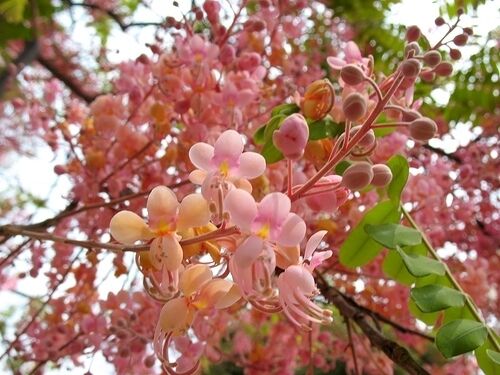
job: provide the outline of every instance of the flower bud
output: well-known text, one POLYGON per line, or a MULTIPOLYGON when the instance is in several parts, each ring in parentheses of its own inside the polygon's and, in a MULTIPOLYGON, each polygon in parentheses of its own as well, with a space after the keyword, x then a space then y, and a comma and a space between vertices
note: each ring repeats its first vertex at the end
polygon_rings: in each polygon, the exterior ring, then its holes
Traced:
POLYGON ((333 106, 335 96, 333 87, 327 79, 315 81, 308 86, 301 104, 301 109, 305 117, 314 120, 319 120, 326 116, 333 106))
POLYGON ((356 65, 353 64, 349 64, 342 67, 340 74, 341 77, 344 82, 349 85, 357 85, 363 82, 365 78, 365 75, 361 68, 360 68, 356 65))
POLYGON ((367 102, 365 98, 359 93, 355 92, 356 93, 349 94, 343 101, 343 111, 345 116, 348 120, 355 121, 361 118, 365 115, 367 108, 367 102))
MULTIPOLYGON (((367 150, 373 147, 374 144, 376 139, 373 129, 371 129, 357 142, 356 146, 364 150, 367 150)), ((354 137, 356 133, 360 130, 362 126, 360 124, 359 126, 353 127, 350 132, 350 138, 354 137)), ((340 136, 342 137, 345 135, 343 134, 340 136)))
POLYGON ((443 17, 437 17, 434 22, 436 26, 441 26, 445 24, 446 23, 443 17))
POLYGON ((447 62, 441 62, 435 67, 433 71, 438 75, 441 76, 449 76, 451 75, 453 71, 453 67, 451 63, 447 62))
POLYGON ((433 67, 440 63, 441 61, 441 55, 438 51, 434 50, 431 50, 424 54, 423 60, 425 61, 423 62, 429 66, 433 67))
POLYGON ((413 78, 417 77, 420 72, 421 66, 420 67, 420 63, 417 59, 413 58, 403 61, 403 62, 400 67, 401 71, 406 78, 413 78))
POLYGON ((277 149, 281 151, 286 158, 291 159, 297 159, 301 157, 307 144, 309 133, 308 125, 305 119, 302 115, 296 113, 287 117, 282 123, 279 129, 273 133, 273 142, 277 149))
POLYGON ((450 57, 454 60, 458 60, 460 59, 462 55, 460 51, 460 50, 452 48, 451 50, 450 48, 450 57))
POLYGON ((420 76, 420 77, 423 81, 430 82, 434 81, 436 75, 433 71, 427 70, 423 70, 420 76))
POLYGON ((473 29, 469 27, 464 27, 466 28, 463 28, 464 33, 465 33, 470 36, 473 35, 473 29))
POLYGON ((373 178, 371 182, 372 185, 378 187, 383 187, 387 185, 391 182, 392 178, 392 172, 390 168, 386 165, 384 164, 376 164, 372 166, 373 176, 373 178))
POLYGON ((405 46, 405 56, 407 56, 411 53, 409 52, 413 52, 411 56, 414 56, 419 54, 420 52, 420 46, 415 42, 411 42, 405 46))
POLYGON ((456 35, 453 40, 454 44, 458 46, 463 46, 467 43, 468 39, 468 35, 465 33, 457 35, 456 35))
POLYGON ((408 28, 406 32, 406 40, 410 42, 411 42, 415 41, 419 39, 421 35, 421 32, 417 25, 413 25, 409 27, 408 28))
POLYGON ((346 187, 351 190, 360 190, 369 185, 373 178, 373 174, 372 167, 368 162, 361 161, 353 164, 345 170, 343 175, 342 184, 346 187))
POLYGON ((144 366, 147 368, 152 368, 154 365, 156 361, 156 359, 155 355, 149 355, 151 356, 147 356, 144 360, 144 366))
POLYGON ((420 113, 417 111, 410 109, 403 111, 403 115, 402 120, 405 122, 410 122, 416 119, 421 117, 420 113))
POLYGON ((219 58, 221 62, 224 66, 226 66, 230 64, 234 61, 235 57, 235 49, 231 45, 227 44, 221 48, 219 58))
POLYGON ((411 122, 409 126, 409 129, 411 137, 419 141, 427 141, 432 139, 437 131, 437 126, 435 122, 431 119, 426 117, 422 117, 411 122))

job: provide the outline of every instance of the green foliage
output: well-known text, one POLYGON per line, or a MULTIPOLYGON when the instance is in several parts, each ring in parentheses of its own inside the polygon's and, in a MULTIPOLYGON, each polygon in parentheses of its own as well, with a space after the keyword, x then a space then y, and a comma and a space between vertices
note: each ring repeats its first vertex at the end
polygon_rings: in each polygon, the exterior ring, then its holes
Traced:
POLYGON ((409 273, 416 277, 420 277, 430 275, 432 274, 437 275, 445 275, 445 269, 444 265, 440 262, 436 260, 424 256, 412 254, 407 254, 403 249, 397 248, 396 250, 401 257, 409 273))
POLYGON ((387 165, 391 170, 393 177, 391 181, 387 188, 387 193, 390 200, 395 204, 399 204, 400 200, 401 194, 405 186, 408 179, 409 173, 409 166, 408 162, 404 156, 400 155, 395 155, 391 157, 387 163, 387 165))
POLYGON ((436 312, 450 307, 463 306, 465 299, 464 295, 460 292, 454 289, 438 285, 428 285, 421 287, 411 289, 411 297, 422 312, 436 312))
MULTIPOLYGON (((382 268, 385 274, 395 280, 405 285, 410 285, 414 283, 416 279, 416 277, 409 273, 400 255, 395 251, 390 251, 386 256, 382 265, 382 268)), ((405 247, 404 251, 408 254, 411 254, 424 256, 428 253, 426 248, 423 244, 419 244, 421 245, 405 247)))
POLYGON ((372 239, 370 235, 365 230, 365 225, 379 225, 389 223, 395 223, 399 221, 400 217, 399 208, 390 201, 383 201, 375 206, 367 212, 363 218, 355 228, 351 232, 340 248, 339 257, 341 263, 346 266, 351 267, 355 267, 364 265, 368 263, 376 257, 383 247, 381 244, 372 239))
POLYGON ((449 358, 469 352, 481 346, 484 342, 487 336, 487 331, 483 324, 472 320, 458 319, 445 324, 438 330, 436 337, 436 344, 441 353, 447 358, 449 358))
POLYGON ((500 375, 500 352, 493 350, 493 347, 490 341, 486 341, 484 344, 475 350, 475 354, 479 365, 482 370, 488 375, 500 375))
POLYGON ((399 246, 411 246, 420 244, 422 240, 420 232, 412 228, 407 227, 397 224, 390 223, 386 224, 378 225, 377 226, 369 224, 365 226, 365 230, 371 237, 373 239, 389 249, 395 249, 399 246))
POLYGON ((0 0, 0 14, 4 17, 7 22, 12 23, 17 23, 21 22, 24 18, 24 11, 27 4, 27 0, 0 0))
POLYGON ((333 120, 328 117, 324 118, 325 119, 314 121, 308 121, 309 129, 309 140, 318 140, 326 138, 331 138, 339 136, 344 130, 344 126, 340 124, 333 122, 333 120))

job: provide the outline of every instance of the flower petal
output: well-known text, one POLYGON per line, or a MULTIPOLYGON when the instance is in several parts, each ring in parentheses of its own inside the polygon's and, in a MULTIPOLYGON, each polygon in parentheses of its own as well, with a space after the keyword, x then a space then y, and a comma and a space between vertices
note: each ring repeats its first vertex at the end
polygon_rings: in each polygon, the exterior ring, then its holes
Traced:
POLYGON ((188 312, 189 308, 187 303, 187 299, 183 297, 179 297, 168 301, 163 307, 160 313, 159 322, 158 322, 162 329, 167 332, 177 332, 182 330, 187 327, 187 322, 188 312))
POLYGON ((343 60, 339 58, 331 56, 329 57, 327 57, 327 62, 330 67, 335 70, 341 70, 343 66, 345 66, 347 63, 343 60))
POLYGON ((316 249, 319 245, 324 237, 327 233, 327 231, 326 230, 322 230, 315 233, 311 236, 307 242, 304 255, 304 260, 311 260, 312 256, 316 249))
POLYGON ((189 157, 191 161, 197 168, 208 172, 214 169, 212 162, 212 159, 214 155, 214 147, 204 142, 200 142, 195 144, 190 148, 189 153, 189 157))
POLYGON ((216 159, 218 164, 226 160, 230 165, 238 163, 238 161, 243 151, 244 146, 242 136, 237 132, 233 130, 227 130, 221 134, 215 143, 214 148, 214 159, 216 159))
POLYGON ((197 185, 202 185, 204 181, 207 176, 207 172, 199 169, 195 169, 197 170, 194 170, 190 173, 188 179, 189 177, 190 182, 197 185))
POLYGON ((257 215, 257 206, 254 199, 251 194, 244 190, 240 189, 231 189, 224 200, 224 210, 229 213, 231 217, 231 222, 238 226, 241 230, 249 232, 251 224, 257 215))
POLYGON ((237 266, 240 268, 249 268, 262 251, 264 243, 263 244, 263 239, 257 236, 250 236, 237 248, 235 254, 233 255, 236 267, 237 266))
POLYGON ((236 284, 228 280, 222 279, 214 279, 204 285, 199 296, 193 304, 199 309, 204 309, 210 307, 222 309, 230 306, 241 298, 240 292, 236 284))
POLYGON ((143 240, 151 238, 151 233, 145 221, 139 216, 133 212, 125 210, 114 215, 110 222, 110 231, 112 236, 119 242, 128 245, 133 245, 138 240, 143 240))
POLYGON ((165 186, 158 186, 152 190, 148 197, 147 204, 148 217, 150 221, 150 225, 155 227, 157 226, 169 224, 176 216, 179 205, 176 195, 172 190, 165 186))
POLYGON ((207 202, 202 195, 196 193, 188 195, 182 200, 180 204, 178 217, 177 222, 177 230, 184 230, 191 227, 196 227, 203 226, 208 224, 210 220, 210 215, 209 206, 207 202))
POLYGON ((297 215, 293 213, 290 213, 287 218, 283 225, 279 234, 279 236, 276 240, 280 245, 290 247, 298 245, 304 237, 306 230, 306 226, 303 220, 297 215))
POLYGON ((290 211, 291 205, 290 199, 287 195, 278 192, 274 192, 266 195, 258 205, 258 216, 257 220, 261 223, 266 223, 270 225, 272 230, 278 227, 280 227, 287 217, 290 211))
POLYGON ((266 168, 266 164, 265 160, 263 156, 257 153, 253 152, 244 152, 240 158, 240 164, 237 170, 237 175, 240 177, 244 177, 250 179, 255 178, 263 174, 266 168))
POLYGON ((175 235, 169 234, 154 239, 150 246, 151 255, 152 255, 156 263, 164 265, 166 269, 170 271, 174 271, 178 270, 182 263, 183 257, 183 251, 175 235))
POLYGON ((185 296, 189 296, 193 294, 197 291, 201 289, 205 284, 211 280, 213 276, 211 270, 207 265, 201 264, 196 264, 188 267, 182 274, 180 279, 179 288, 185 296))

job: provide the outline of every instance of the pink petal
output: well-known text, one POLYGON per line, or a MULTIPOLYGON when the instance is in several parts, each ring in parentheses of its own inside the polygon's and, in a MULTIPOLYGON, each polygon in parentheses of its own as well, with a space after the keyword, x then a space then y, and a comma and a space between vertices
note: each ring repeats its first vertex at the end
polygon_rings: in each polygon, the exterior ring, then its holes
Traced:
POLYGON ((148 226, 142 218, 133 212, 125 210, 126 211, 121 211, 114 215, 110 223, 110 230, 111 234, 117 241, 127 245, 133 245, 138 240, 143 240, 151 238, 151 233, 148 226))
POLYGON ((277 241, 280 245, 290 247, 298 245, 304 237, 306 230, 306 226, 303 220, 297 215, 293 213, 290 213, 287 218, 282 227, 277 241))
POLYGON ((226 161, 231 165, 237 164, 241 155, 243 151, 244 146, 242 136, 237 132, 233 130, 227 130, 221 134, 215 143, 214 148, 214 158, 217 164, 226 161))
POLYGON ((244 178, 252 179, 257 177, 263 174, 266 168, 266 164, 265 160, 263 156, 257 153, 253 152, 244 152, 240 158, 240 164, 237 170, 237 175, 244 178))
POLYGON ((234 255, 234 260, 236 265, 240 268, 248 268, 257 258, 262 251, 263 245, 263 239, 257 236, 250 236, 238 247, 234 255))
POLYGON ((158 186, 152 190, 148 197, 147 204, 147 208, 150 225, 154 226, 159 225, 164 225, 169 223, 176 217, 179 204, 176 195, 172 190, 165 186, 158 186))
POLYGON ((254 199, 251 194, 244 190, 240 189, 232 189, 227 195, 224 202, 225 211, 229 212, 231 218, 231 222, 238 226, 242 231, 250 231, 251 224, 257 215, 257 207, 254 199))
POLYGON ((198 227, 207 225, 210 220, 210 212, 208 203, 202 195, 197 193, 193 193, 184 197, 180 204, 177 222, 177 230, 181 231, 193 227, 198 227))
POLYGON ((330 67, 335 70, 341 70, 344 65, 345 67, 346 63, 343 59, 331 56, 327 58, 327 62, 330 67))
POLYGON ((311 236, 307 242, 304 255, 304 259, 306 260, 310 260, 317 247, 318 247, 324 237, 327 233, 327 231, 326 230, 322 230, 315 233, 311 236))
POLYGON ((291 203, 289 197, 282 193, 277 192, 266 195, 258 205, 258 216, 256 220, 260 223, 267 223, 271 226, 271 230, 281 226, 282 223, 286 220, 291 208, 291 203))
POLYGON ((195 169, 197 170, 194 170, 190 173, 188 179, 189 177, 190 182, 197 185, 202 185, 205 180, 206 176, 207 178, 207 173, 204 171, 199 169, 195 169))
POLYGON ((212 164, 212 159, 214 155, 214 147, 204 142, 200 142, 195 144, 190 148, 189 153, 189 157, 192 163, 199 169, 206 171, 210 171, 214 169, 213 162, 212 164))
POLYGON ((350 63, 355 62, 361 62, 362 58, 361 52, 360 51, 356 43, 349 41, 347 43, 344 51, 345 55, 346 61, 350 63))
POLYGON ((329 258, 334 254, 331 250, 326 250, 328 251, 315 252, 311 260, 310 266, 306 266, 306 268, 310 270, 311 272, 324 261, 329 258))

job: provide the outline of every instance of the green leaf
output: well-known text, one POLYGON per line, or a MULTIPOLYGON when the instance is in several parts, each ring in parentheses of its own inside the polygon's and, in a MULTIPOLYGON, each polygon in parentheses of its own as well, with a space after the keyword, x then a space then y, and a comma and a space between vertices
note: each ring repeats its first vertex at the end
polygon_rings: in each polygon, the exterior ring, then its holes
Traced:
POLYGON ((408 270, 413 276, 420 277, 430 275, 430 274, 443 275, 445 274, 445 270, 444 265, 440 262, 429 258, 425 256, 416 255, 412 255, 406 254, 402 249, 398 248, 396 250, 402 258, 405 265, 408 270))
POLYGON ((439 350, 447 359, 461 354, 469 352, 481 346, 484 342, 487 336, 487 329, 483 324, 475 321, 462 319, 452 321, 443 325, 436 334, 436 344, 439 350))
POLYGON ((349 267, 355 267, 365 265, 378 255, 383 246, 371 239, 364 229, 365 225, 369 224, 376 225, 387 223, 394 223, 399 221, 400 217, 400 213, 397 205, 395 205, 390 201, 385 201, 378 204, 366 213, 358 225, 352 230, 340 249, 339 258, 342 264, 349 267))
POLYGON ((279 161, 283 159, 283 156, 281 152, 275 147, 273 142, 271 137, 271 139, 267 141, 263 148, 261 152, 262 155, 265 159, 267 164, 271 164, 279 161))
POLYGON ((309 131, 309 140, 318 140, 326 138, 332 138, 337 136, 341 134, 344 130, 344 126, 340 124, 334 122, 329 118, 327 117, 321 120, 312 121, 308 121, 309 131))
POLYGON ((408 178, 409 172, 409 165, 405 157, 398 155, 394 155, 387 163, 388 167, 391 169, 393 176, 392 180, 387 189, 389 199, 395 203, 399 204, 400 200, 401 194, 406 184, 408 178))
POLYGON ((411 297, 422 312, 435 312, 452 307, 463 306, 465 301, 464 295, 460 292, 454 289, 437 285, 428 285, 421 287, 411 289, 411 297))
POLYGON ((475 353, 478 364, 482 371, 487 375, 500 375, 500 353, 493 350, 493 346, 490 340, 487 340, 483 345, 475 350, 475 353))
POLYGON ((418 230, 398 224, 388 223, 389 224, 375 225, 371 225, 369 224, 365 226, 365 230, 370 236, 373 239, 389 249, 394 249, 398 246, 412 246, 420 244, 422 240, 421 234, 418 230))
POLYGON ((253 136, 253 140, 255 144, 260 145, 265 143, 264 135, 265 131, 267 125, 264 125, 258 129, 254 134, 253 136))
MULTIPOLYGON (((386 256, 383 262, 382 268, 385 274, 391 278, 401 283, 406 285, 410 285, 414 283, 416 279, 414 276, 409 273, 400 255, 395 251, 390 251, 386 256)), ((418 245, 409 247, 405 247, 404 251, 408 254, 425 255, 427 254, 427 248, 422 244, 418 245)))
POLYGON ((408 307, 413 316, 419 320, 430 326, 434 325, 439 315, 442 315, 442 312, 425 313, 418 307, 412 299, 409 299, 408 307))
POLYGON ((488 349, 487 348, 486 352, 488 356, 495 364, 500 365, 500 352, 495 351, 488 349))
POLYGON ((274 108, 271 113, 271 117, 273 117, 277 115, 281 115, 288 116, 294 113, 295 113, 299 112, 300 108, 294 103, 286 103, 275 107, 274 108))
POLYGON ((27 0, 0 0, 0 14, 2 14, 9 23, 17 23, 21 22, 24 18, 24 11, 27 4, 27 0))
POLYGON ((269 142, 267 141, 272 141, 272 138, 274 131, 278 129, 283 121, 286 117, 285 115, 274 115, 267 124, 264 131, 264 143, 269 142))
POLYGON ((443 323, 447 323, 447 322, 459 319, 469 319, 476 320, 474 312, 473 312, 468 304, 464 305, 465 306, 452 307, 446 310, 444 316, 443 323))
POLYGON ((345 170, 351 165, 348 161, 344 160, 343 160, 335 166, 335 173, 342 176, 345 170))

